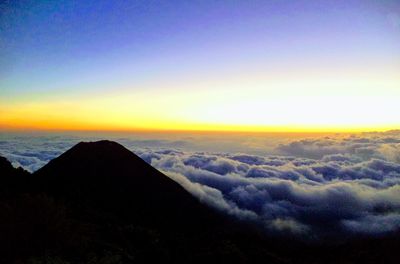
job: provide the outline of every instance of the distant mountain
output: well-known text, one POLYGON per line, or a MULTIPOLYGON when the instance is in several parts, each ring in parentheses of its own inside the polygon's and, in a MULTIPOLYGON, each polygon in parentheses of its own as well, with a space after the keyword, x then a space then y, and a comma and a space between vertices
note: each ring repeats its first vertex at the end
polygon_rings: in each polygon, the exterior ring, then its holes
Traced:
POLYGON ((27 172, 20 168, 16 169, 4 158, 0 157, 0 263, 101 263, 105 264, 130 263, 316 263, 397 263, 400 255, 397 249, 400 244, 398 234, 382 238, 367 238, 338 245, 320 244, 310 244, 295 240, 291 237, 272 237, 245 223, 241 223, 222 215, 201 203, 177 183, 152 167, 133 153, 117 143, 109 141, 101 141, 78 144, 33 174, 27 172))
POLYGON ((203 205, 178 184, 149 165, 144 161, 118 143, 107 141, 100 141, 92 143, 80 143, 75 146, 37 171, 34 175, 41 184, 41 191, 48 193, 55 197, 67 200, 81 206, 95 207, 113 214, 119 221, 130 222, 134 221, 142 224, 162 226, 168 228, 175 227, 193 229, 203 228, 205 223, 215 222, 215 213, 203 205))

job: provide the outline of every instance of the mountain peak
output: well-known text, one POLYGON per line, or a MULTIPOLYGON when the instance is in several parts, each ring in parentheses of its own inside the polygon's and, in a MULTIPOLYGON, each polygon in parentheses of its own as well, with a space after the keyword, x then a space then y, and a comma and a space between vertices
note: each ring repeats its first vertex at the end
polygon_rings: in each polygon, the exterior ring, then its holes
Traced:
POLYGON ((159 216, 169 220, 164 223, 186 225, 196 223, 210 216, 207 209, 181 186, 171 179, 148 164, 132 152, 116 142, 104 140, 95 142, 83 142, 79 143, 55 159, 33 174, 41 183, 41 190, 54 196, 71 201, 77 204, 84 204, 93 208, 99 207, 124 219, 141 219, 146 221, 160 224, 159 216))
POLYGON ((133 153, 120 144, 116 142, 107 140, 99 140, 101 141, 84 142, 80 142, 74 146, 64 154, 68 154, 72 152, 76 153, 78 152, 96 154, 109 155, 107 154, 118 155, 123 155, 123 154, 132 156, 133 153))
POLYGON ((123 146, 116 142, 104 140, 93 142, 80 142, 64 153, 51 161, 46 165, 34 174, 40 175, 44 174, 49 175, 57 175, 58 181, 67 176, 70 181, 74 177, 79 175, 80 180, 84 181, 85 179, 96 178, 96 182, 104 178, 108 178, 112 177, 114 181, 124 178, 129 181, 135 181, 142 180, 147 181, 157 177, 159 181, 171 180, 167 177, 152 167, 139 157, 123 146))
POLYGON ((85 148, 89 147, 96 148, 111 148, 118 149, 116 148, 125 149, 122 145, 114 141, 106 140, 100 140, 98 141, 87 141, 89 142, 83 141, 79 142, 78 144, 73 147, 74 148, 85 148))
POLYGON ((100 140, 102 141, 86 142, 81 142, 77 144, 58 157, 54 159, 36 173, 40 174, 44 171, 63 168, 63 172, 57 172, 58 176, 68 174, 70 178, 76 175, 81 175, 85 172, 85 177, 104 175, 107 174, 117 176, 116 174, 121 175, 131 174, 133 170, 138 171, 147 170, 155 170, 135 154, 117 142, 106 140, 100 140))

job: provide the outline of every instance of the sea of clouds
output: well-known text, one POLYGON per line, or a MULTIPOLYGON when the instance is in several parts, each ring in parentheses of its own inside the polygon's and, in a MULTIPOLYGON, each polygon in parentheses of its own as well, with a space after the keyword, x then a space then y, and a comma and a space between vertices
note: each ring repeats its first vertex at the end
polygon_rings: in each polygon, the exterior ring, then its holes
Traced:
MULTIPOLYGON (((222 147, 218 151, 218 136, 203 139, 205 143, 199 146, 199 138, 188 137, 179 139, 136 138, 118 137, 114 139, 133 151, 143 159, 179 183, 203 202, 239 219, 251 222, 271 232, 282 232, 312 238, 321 236, 342 234, 351 235, 378 235, 392 232, 400 228, 400 131, 391 131, 383 133, 368 133, 348 135, 336 135, 300 138, 283 138, 274 140, 275 144, 265 144, 267 151, 259 155, 263 140, 258 139, 249 144, 248 136, 236 137, 229 143, 225 137, 221 137, 222 147)), ((33 136, 8 134, 0 137, 0 155, 5 156, 16 166, 21 166, 33 172, 81 140, 95 140, 101 137, 90 137, 57 135, 33 136)))

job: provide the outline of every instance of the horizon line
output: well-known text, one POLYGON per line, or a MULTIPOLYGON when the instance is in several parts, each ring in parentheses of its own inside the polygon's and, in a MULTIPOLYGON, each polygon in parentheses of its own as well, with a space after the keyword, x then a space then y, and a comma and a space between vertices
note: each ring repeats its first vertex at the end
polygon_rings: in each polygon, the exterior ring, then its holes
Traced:
POLYGON ((294 129, 280 130, 275 128, 271 129, 253 129, 255 130, 247 129, 159 129, 145 128, 123 129, 109 129, 101 128, 85 129, 63 128, 19 128, 21 127, 15 128, 0 127, 0 133, 14 132, 51 133, 60 133, 64 132, 81 133, 201 133, 241 134, 245 133, 258 134, 333 134, 337 133, 341 134, 354 133, 374 133, 381 132, 381 133, 400 130, 400 126, 397 128, 357 128, 343 129, 339 128, 323 129, 315 129, 311 128, 305 129, 294 129))

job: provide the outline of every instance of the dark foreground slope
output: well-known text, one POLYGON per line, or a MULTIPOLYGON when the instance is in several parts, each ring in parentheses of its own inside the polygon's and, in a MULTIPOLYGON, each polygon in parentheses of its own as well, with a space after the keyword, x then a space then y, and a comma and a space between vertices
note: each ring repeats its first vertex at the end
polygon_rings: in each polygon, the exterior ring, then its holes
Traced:
POLYGON ((6 158, 0 156, 0 194, 3 198, 6 195, 13 195, 17 192, 21 192, 28 191, 24 188, 27 188, 27 181, 31 178, 29 173, 21 168, 16 169, 12 165, 6 158))
POLYGON ((220 262, 225 263, 399 263, 399 234, 384 238, 362 239, 337 245, 321 244, 309 244, 289 238, 269 238, 246 225, 224 217, 202 204, 179 185, 119 144, 107 140, 93 143, 80 143, 54 160, 32 175, 21 169, 14 169, 6 159, 0 157, 0 263, 188 263, 220 262))

